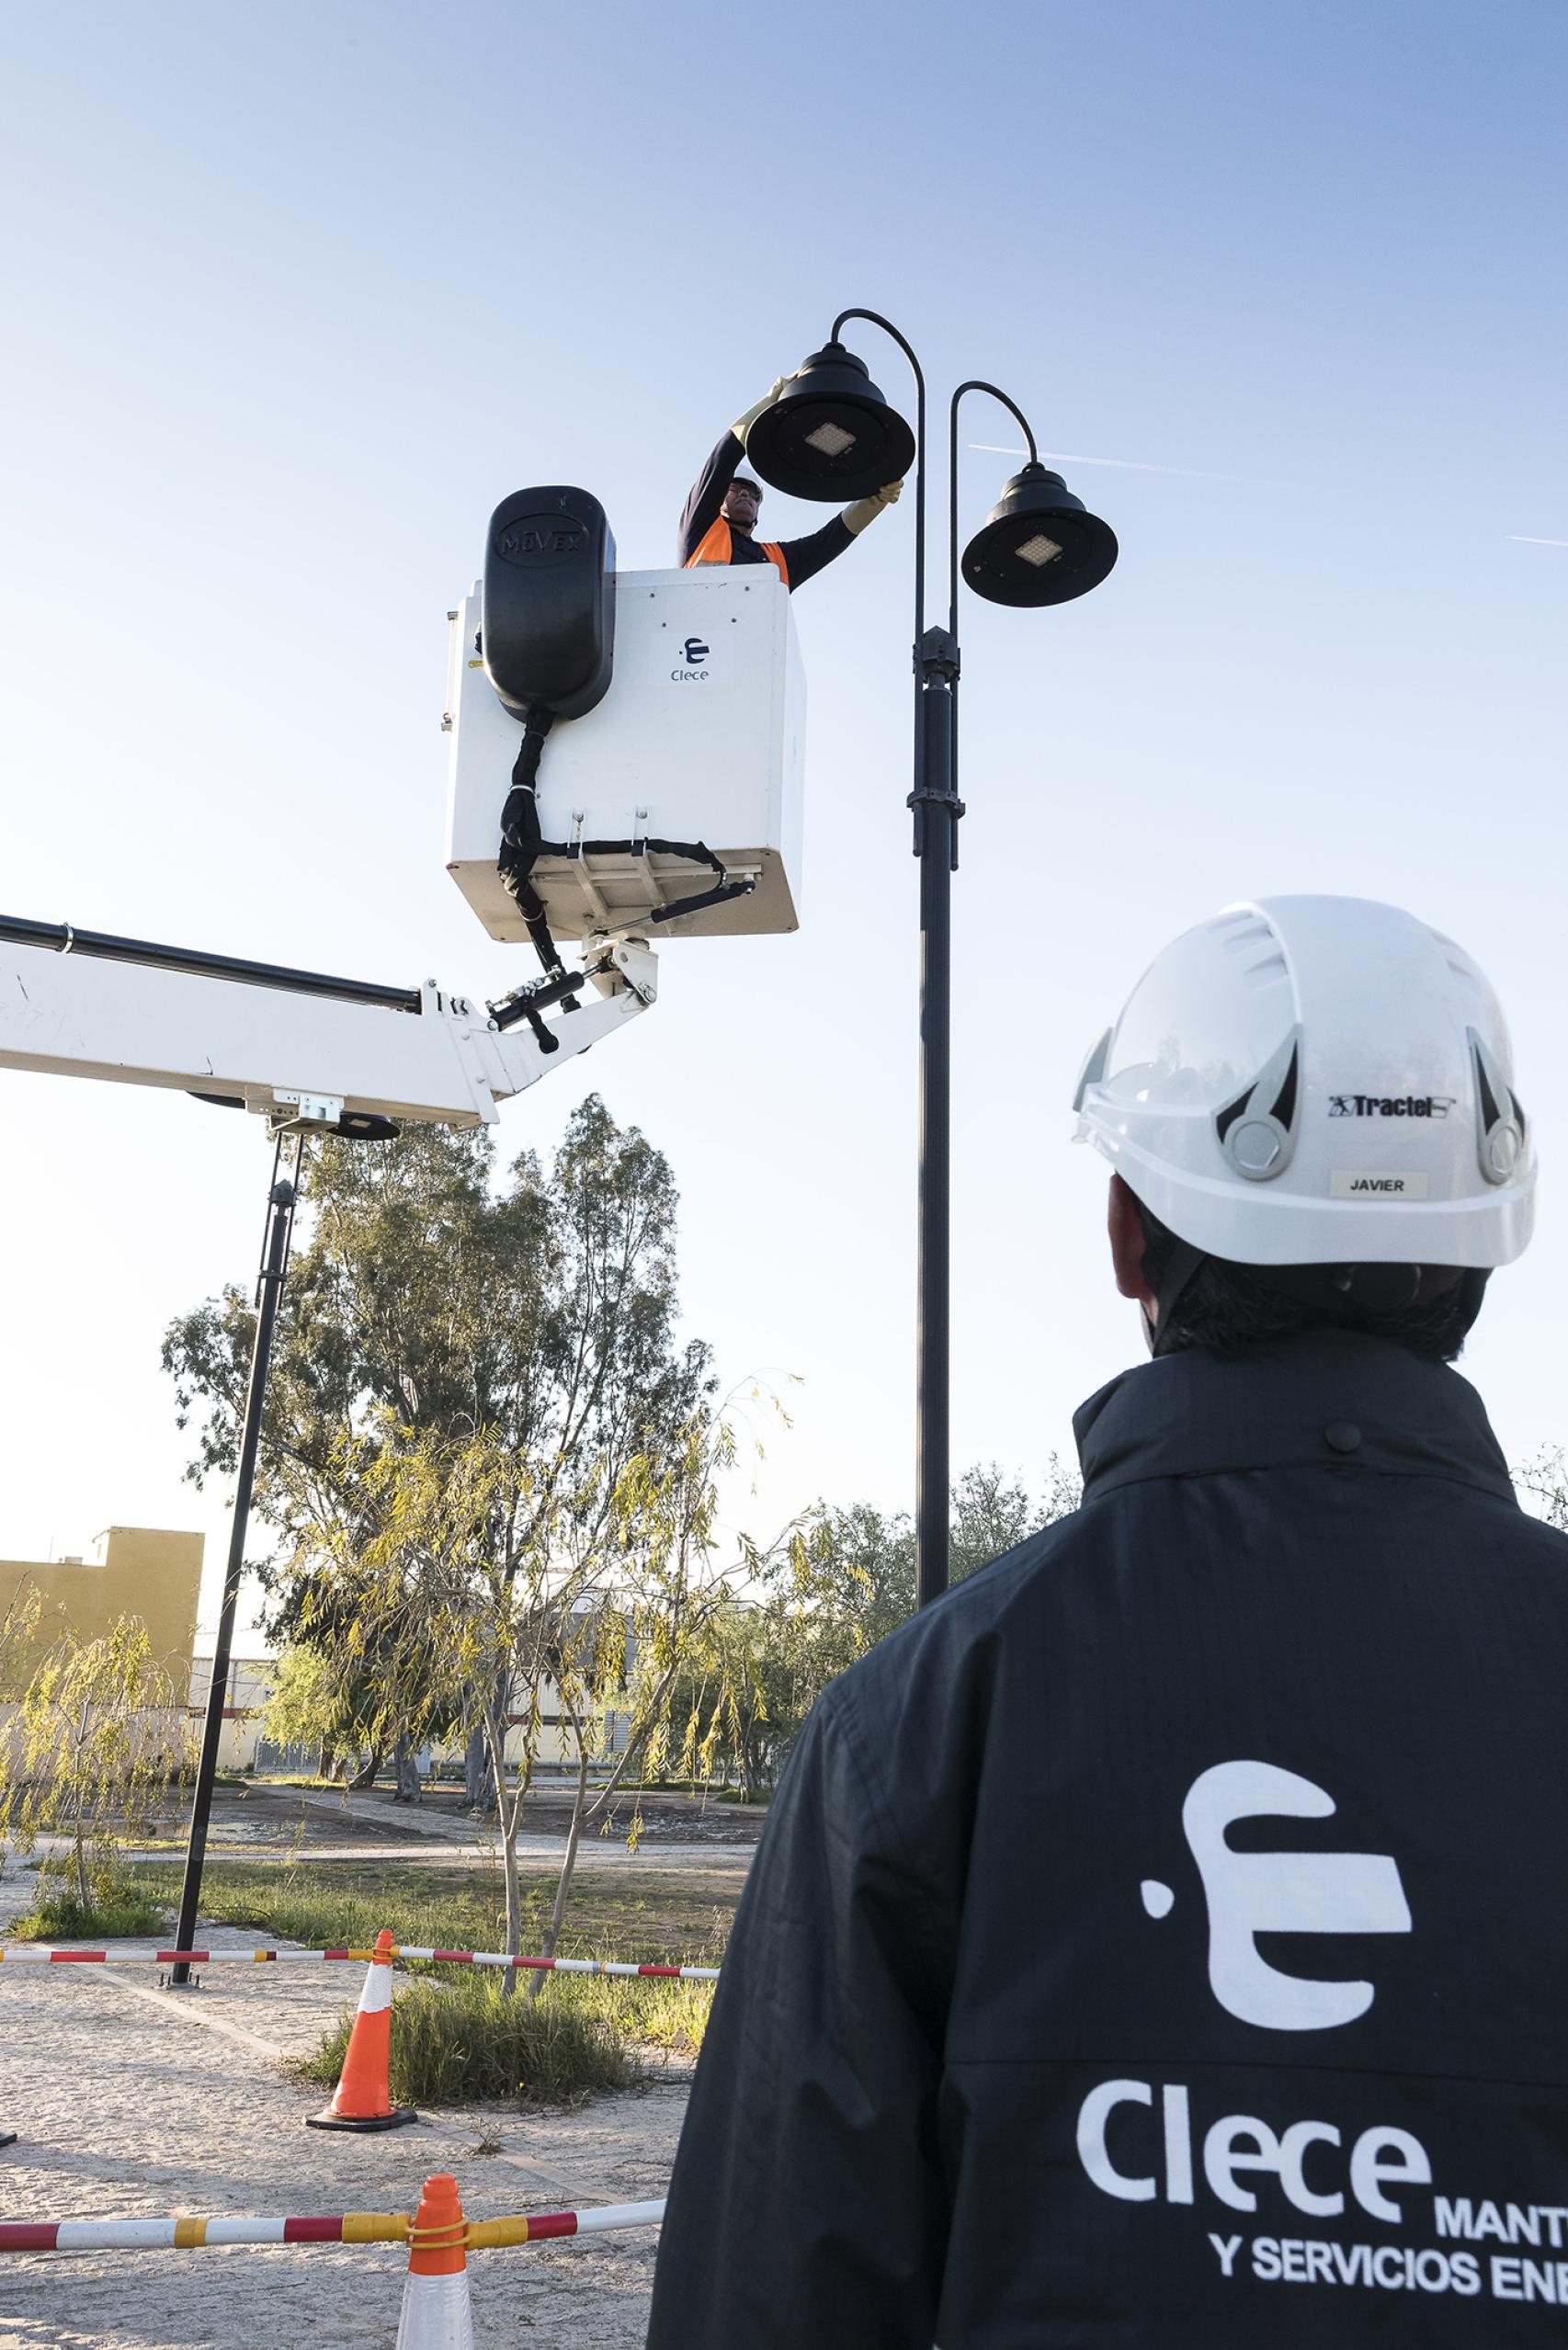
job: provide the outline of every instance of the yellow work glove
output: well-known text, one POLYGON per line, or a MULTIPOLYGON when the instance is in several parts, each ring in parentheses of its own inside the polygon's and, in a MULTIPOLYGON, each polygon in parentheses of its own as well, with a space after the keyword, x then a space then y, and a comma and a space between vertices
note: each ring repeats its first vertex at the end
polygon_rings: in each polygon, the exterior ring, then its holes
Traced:
POLYGON ((841 517, 851 535, 858 535, 887 507, 897 502, 903 485, 902 479, 882 487, 870 495, 855 502, 844 510, 841 517))
POLYGON ((734 436, 744 447, 750 428, 763 413, 778 401, 784 388, 787 378, 778 378, 767 394, 734 422, 731 428, 734 436))

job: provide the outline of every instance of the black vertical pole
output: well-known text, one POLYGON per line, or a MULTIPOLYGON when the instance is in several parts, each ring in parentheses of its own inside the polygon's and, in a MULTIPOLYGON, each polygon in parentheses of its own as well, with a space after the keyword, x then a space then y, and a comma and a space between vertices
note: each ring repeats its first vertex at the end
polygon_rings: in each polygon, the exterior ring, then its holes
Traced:
POLYGON ((856 307, 838 313, 831 340, 851 318, 863 318, 889 334, 909 362, 916 387, 914 664, 915 677, 914 779, 908 803, 914 813, 914 850, 920 862, 920 1073, 917 1274, 915 1580, 917 1606, 940 1595, 949 1581, 949 1236, 950 967, 949 940, 950 878, 957 863, 956 697, 959 659, 954 614, 947 630, 926 630, 926 383, 915 349, 890 320, 876 312, 856 307))
MULTIPOLYGON (((185 1951, 194 1947, 210 1808, 229 1675, 233 1629, 242 1578, 274 1329, 287 1272, 302 1140, 296 1137, 291 1175, 280 1175, 282 1144, 275 1158, 258 1285, 256 1320, 243 1421, 231 1539, 193 1801, 175 1947, 185 1951)), ((170 1976, 171 1988, 190 1988, 190 1966, 181 1959, 170 1976)))
POLYGON ((958 643, 950 630, 926 630, 917 647, 920 725, 915 793, 915 851, 920 861, 920 1109, 917 1307, 916 1605, 923 1606, 947 1590, 949 1572, 949 1356, 950 944, 951 877, 958 860, 958 823, 963 811, 956 793, 958 643))

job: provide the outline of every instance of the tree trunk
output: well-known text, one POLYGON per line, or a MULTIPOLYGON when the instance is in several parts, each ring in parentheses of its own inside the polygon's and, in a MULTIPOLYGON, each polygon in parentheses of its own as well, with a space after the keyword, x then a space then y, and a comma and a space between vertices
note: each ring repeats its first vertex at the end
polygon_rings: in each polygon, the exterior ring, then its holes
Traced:
POLYGON ((489 1776, 487 1766, 485 1731, 483 1722, 470 1730, 464 1751, 464 1808, 472 1812, 482 1813, 488 1810, 489 1776))
MULTIPOLYGON (((510 1956, 519 1953, 521 1937, 521 1903, 516 1843, 528 1774, 525 1769, 514 1801, 508 1807, 506 1782, 506 1741, 508 1725, 506 1707, 492 1708, 485 1730, 499 1835, 506 1907, 506 1949, 510 1956)), ((502 1995, 508 1998, 516 1994, 517 1969, 506 1968, 500 1974, 502 1995)))
POLYGON ((75 1782, 74 1858, 79 1903, 85 1913, 89 1905, 89 1890, 86 1871, 84 1835, 84 1822, 86 1795, 82 1765, 82 1752, 85 1743, 90 1715, 90 1699, 84 1699, 78 1726, 76 1750, 74 1757, 75 1782))
POLYGON ((372 1788, 380 1770, 382 1759, 382 1749, 379 1746, 372 1748, 364 1767, 347 1780, 347 1786, 349 1791, 365 1791, 372 1788))
MULTIPOLYGON (((578 1764, 577 1783, 568 1836, 551 1919, 543 1942, 541 1956, 553 1958, 562 1931, 576 1860, 586 1800, 589 1760, 579 1725, 574 1724, 578 1732, 578 1764)), ((527 1994, 531 1999, 538 1996, 544 1981, 544 1971, 536 1970, 527 1994)))
POLYGON ((324 1740, 320 1743, 316 1776, 323 1780, 330 1780, 335 1774, 335 1759, 330 1743, 324 1740))
POLYGON ((418 1805, 422 1799, 421 1784, 412 1741, 406 1735, 397 1738, 394 1750, 396 1786, 393 1799, 395 1803, 418 1805))

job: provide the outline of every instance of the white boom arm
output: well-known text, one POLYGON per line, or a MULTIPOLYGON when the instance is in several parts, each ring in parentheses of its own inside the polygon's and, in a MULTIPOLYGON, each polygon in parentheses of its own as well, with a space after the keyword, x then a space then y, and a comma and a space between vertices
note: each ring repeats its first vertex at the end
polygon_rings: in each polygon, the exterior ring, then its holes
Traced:
POLYGON ((542 1009, 525 1018, 447 994, 431 981, 417 989, 392 989, 32 924, 0 924, 0 1067, 110 1080, 239 1101, 279 1125, 335 1127, 358 1117, 471 1127, 495 1120, 499 1104, 634 1018, 656 1000, 656 956, 635 940, 588 941, 576 1008, 562 1007, 559 982, 544 993, 542 1009), (16 943, 20 931, 49 938, 51 945, 16 943))

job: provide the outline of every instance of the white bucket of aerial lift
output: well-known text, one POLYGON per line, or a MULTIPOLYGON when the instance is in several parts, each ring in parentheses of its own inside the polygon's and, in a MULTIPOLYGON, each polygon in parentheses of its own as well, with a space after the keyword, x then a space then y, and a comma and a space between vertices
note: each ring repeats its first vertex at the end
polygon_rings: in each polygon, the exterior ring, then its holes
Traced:
MULTIPOLYGON (((541 831, 547 842, 665 840, 706 843, 733 880, 755 879, 753 891, 653 927, 650 938, 792 932, 799 924, 805 684, 787 590, 771 564, 619 573, 616 582, 614 668, 608 693, 585 717, 556 722, 544 744, 537 784, 541 831)), ((483 600, 478 584, 453 619, 447 716, 450 735, 448 868, 493 938, 524 940, 526 925, 496 871, 501 816, 523 730, 488 682, 478 645, 483 600)), ((610 855, 543 857, 530 876, 557 937, 639 928, 655 910, 717 885, 710 867, 631 849, 610 855)))

